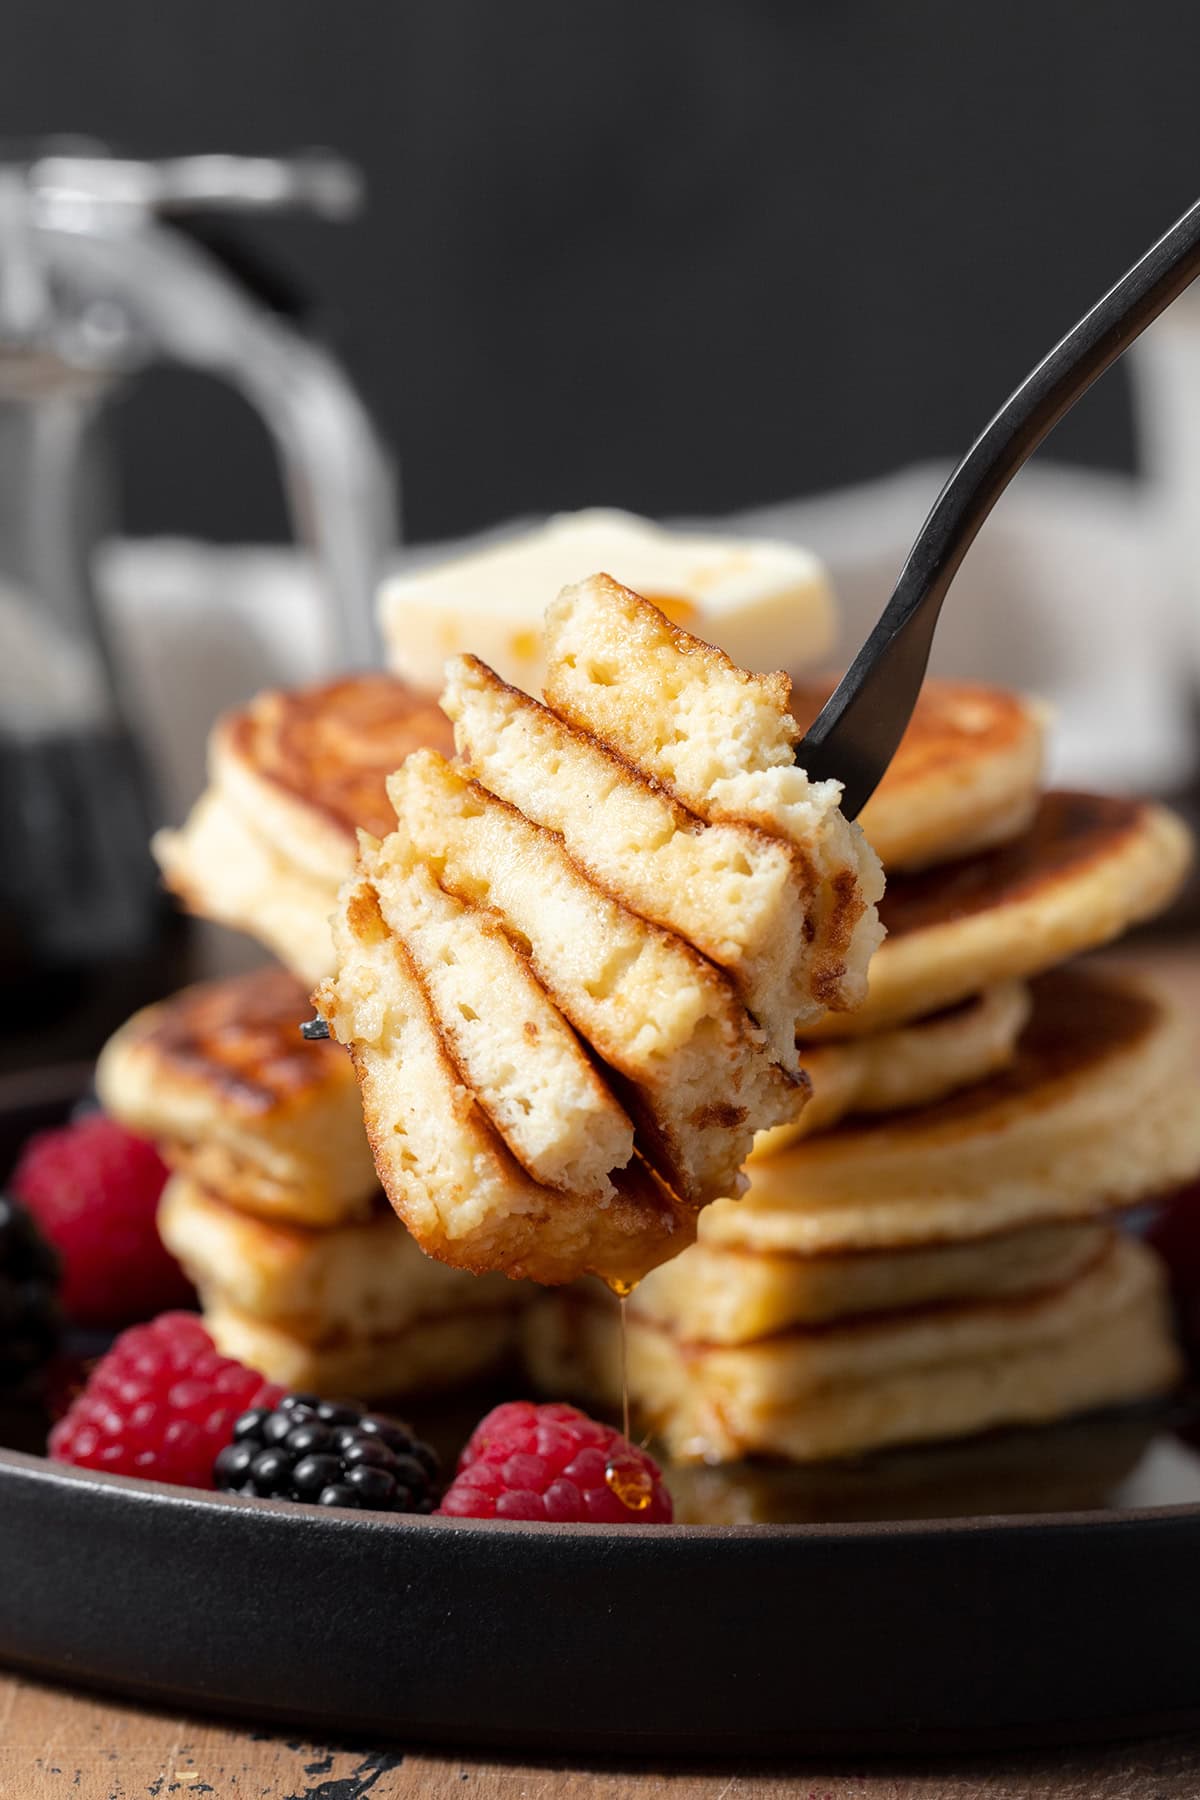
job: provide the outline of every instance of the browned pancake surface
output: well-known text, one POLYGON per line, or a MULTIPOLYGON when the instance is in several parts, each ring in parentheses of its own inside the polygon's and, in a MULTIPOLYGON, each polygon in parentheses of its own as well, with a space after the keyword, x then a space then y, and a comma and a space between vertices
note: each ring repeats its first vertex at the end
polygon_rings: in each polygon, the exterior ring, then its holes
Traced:
POLYGON ((1042 797, 1031 829, 1013 841, 930 870, 891 876, 879 911, 891 940, 1026 899, 1101 860, 1139 832, 1148 809, 1145 803, 1130 799, 1056 790, 1042 797))
POLYGON ((266 968, 238 977, 188 988, 153 1010, 140 1042, 154 1053, 165 1073, 175 1069, 189 1079, 200 1080, 227 1106, 256 1115, 269 1113, 333 1080, 352 1079, 346 1052, 333 1042, 307 1042, 300 1037, 299 1024, 312 1013, 305 988, 284 969, 266 968))
MULTIPOLYGON (((932 679, 921 690, 909 725, 877 791, 881 798, 900 798, 905 790, 928 782, 933 777, 960 770, 963 763, 1010 752, 1030 736, 1029 703, 1012 692, 979 684, 932 679)), ((834 690, 834 681, 795 684, 790 709, 802 731, 806 731, 834 690)))
POLYGON ((453 730, 432 695, 416 690, 397 678, 369 672, 313 687, 262 693, 243 711, 229 715, 224 724, 229 746, 255 772, 316 809, 351 838, 360 827, 380 837, 395 827, 395 817, 386 794, 386 779, 414 749, 427 747, 453 754, 453 730))
POLYGON ((830 1146, 849 1137, 861 1140, 884 1132, 893 1137, 909 1132, 922 1136, 960 1123, 966 1125, 1005 1102, 1018 1101, 1029 1110, 1053 1101, 1055 1083, 1082 1074, 1120 1052, 1133 1049, 1153 1030, 1162 1012, 1151 994, 1095 970, 1067 967, 1049 971, 1030 982, 1033 1008, 1011 1065, 986 1080, 936 1102, 906 1112, 856 1117, 806 1146, 805 1151, 830 1146))

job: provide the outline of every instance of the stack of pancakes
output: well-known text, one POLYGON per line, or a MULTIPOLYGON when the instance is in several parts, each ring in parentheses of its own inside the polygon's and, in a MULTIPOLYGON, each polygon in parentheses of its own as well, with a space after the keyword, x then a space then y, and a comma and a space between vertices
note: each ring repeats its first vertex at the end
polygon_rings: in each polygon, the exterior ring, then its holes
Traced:
POLYGON ((155 1139, 172 1172, 159 1209, 160 1234, 198 1288, 207 1324, 219 1348, 292 1388, 373 1398, 444 1386, 488 1371, 511 1350, 518 1293, 502 1278, 475 1279, 425 1258, 381 1195, 363 1125, 358 1089, 349 1060, 336 1044, 303 1042, 297 1027, 309 1011, 305 987, 283 969, 268 968, 234 979, 197 985, 133 1016, 104 1047, 96 1081, 104 1107, 131 1129, 155 1139))
MULTIPOLYGON (((1138 980, 1091 965, 1057 966, 1161 910, 1177 891, 1191 851, 1185 828, 1165 809, 1131 801, 1040 791, 1041 721, 1036 709, 1005 693, 931 681, 894 765, 862 820, 889 873, 880 915, 889 934, 872 961, 867 1000, 855 1013, 828 1014, 806 1032, 799 1051, 814 1093, 800 1120, 759 1140, 748 1192, 701 1215, 697 1244, 643 1281, 628 1303, 628 1385, 635 1408, 678 1460, 729 1461, 756 1454, 811 1461, 1019 1422, 1036 1423, 1165 1391, 1178 1377, 1160 1270, 1151 1252, 1116 1226, 1118 1210, 1171 1189, 1200 1170, 1200 1120, 1189 1031, 1168 998, 1138 980)), ((543 1387, 615 1403, 620 1394, 617 1318, 608 1295, 587 1285, 541 1299, 525 1318, 526 1357, 543 1387)), ((818 689, 793 699, 800 717, 814 715, 824 695, 818 689)))
MULTIPOLYGON (((1125 976, 1061 964, 1163 908, 1177 888, 1190 851, 1183 827, 1160 807, 1041 790, 1042 720, 1036 706, 984 687, 929 681, 899 755, 861 821, 889 874, 879 914, 888 931, 859 1010, 811 1011, 795 1057, 812 1084, 808 1106, 759 1139, 746 1194, 705 1208, 694 1246, 645 1277, 628 1304, 630 1388, 637 1407, 677 1457, 720 1460, 767 1453, 801 1461, 1066 1414, 1167 1389, 1178 1375, 1157 1268, 1147 1251, 1114 1228, 1118 1211, 1200 1170, 1200 1109, 1194 1108, 1188 1035, 1166 999, 1125 976)), ((221 1022, 200 1053, 163 1051, 158 1028, 176 1018, 185 1044, 204 991, 132 1020, 104 1061, 105 1099, 123 1118, 160 1139, 176 1172, 164 1208, 164 1233, 197 1282, 219 1341, 281 1379, 372 1394, 465 1373, 499 1353, 526 1290, 430 1262, 381 1205, 350 1062, 339 1047, 297 1043, 307 989, 338 966, 329 922, 357 862, 356 829, 388 843, 367 848, 370 891, 341 923, 363 958, 395 953, 381 893, 445 1019, 459 1007, 456 1067, 483 1053, 469 992, 440 957, 460 927, 425 881, 421 833, 462 811, 459 778, 440 764, 452 734, 438 707, 394 678, 372 675, 260 698, 213 730, 210 785, 184 829, 156 842, 168 884, 195 912, 253 933, 291 970, 207 990, 221 1022), (398 844, 387 778, 420 748, 431 750, 393 792, 417 857, 398 844), (260 1075, 291 1067, 281 1089, 260 1075)), ((771 862, 735 868, 673 861, 687 846, 670 827, 672 772, 633 791, 557 731, 469 657, 456 664, 447 697, 463 762, 502 801, 553 833, 617 895, 626 913, 671 930, 680 891, 689 894, 689 941, 715 965, 737 953, 742 994, 782 1055, 791 998, 779 988, 791 951, 771 935, 771 862)), ((551 1392, 617 1398, 616 1306, 597 1283, 539 1297, 524 1319, 529 1369, 551 1392)), ((484 1146, 510 1177, 520 1154, 574 1188, 609 1180, 624 1141, 622 1121, 571 1062, 583 1132, 542 1138, 508 1118, 496 1068, 484 1146)), ((479 845, 454 828, 460 892, 479 879, 479 845)), ((825 698, 816 686, 791 700, 801 726, 825 698)), ((483 964, 514 993, 511 961, 483 964)), ((716 1167, 694 1166, 698 1193, 716 1167)), ((536 882, 524 902, 538 924, 536 882)))

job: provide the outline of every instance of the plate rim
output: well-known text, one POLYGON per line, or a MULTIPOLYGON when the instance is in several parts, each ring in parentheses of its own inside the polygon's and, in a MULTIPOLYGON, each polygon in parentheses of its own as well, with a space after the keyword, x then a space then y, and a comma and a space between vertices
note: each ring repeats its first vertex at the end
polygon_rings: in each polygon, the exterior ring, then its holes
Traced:
POLYGON ((1112 1510, 1101 1509, 1011 1513, 984 1513, 959 1517, 865 1521, 744 1522, 724 1524, 564 1522, 463 1518, 340 1508, 199 1489, 57 1462, 47 1457, 0 1447, 0 1484, 8 1471, 52 1485, 127 1494, 136 1504, 247 1510, 268 1518, 299 1519, 336 1526, 372 1524, 395 1530, 431 1531, 439 1535, 467 1530, 506 1536, 547 1536, 591 1542, 607 1537, 623 1540, 631 1534, 666 1541, 792 1540, 819 1543, 850 1538, 862 1541, 908 1538, 1034 1535, 1048 1531, 1123 1531, 1149 1525, 1200 1525, 1200 1501, 1112 1510))

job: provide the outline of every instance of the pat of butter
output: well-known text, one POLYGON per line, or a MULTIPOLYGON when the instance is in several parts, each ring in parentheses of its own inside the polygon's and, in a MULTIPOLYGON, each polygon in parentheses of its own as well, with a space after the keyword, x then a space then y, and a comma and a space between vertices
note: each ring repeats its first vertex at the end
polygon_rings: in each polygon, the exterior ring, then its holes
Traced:
POLYGON ((771 541, 668 531, 627 512, 597 509, 556 516, 534 531, 386 582, 380 596, 380 622, 390 668, 420 687, 440 689, 446 658, 467 650, 491 665, 505 680, 536 694, 542 687, 541 622, 545 608, 563 586, 603 571, 657 604, 676 623, 724 649, 738 665, 754 671, 797 670, 830 653, 835 635, 834 601, 826 572, 817 558, 803 549, 771 541))

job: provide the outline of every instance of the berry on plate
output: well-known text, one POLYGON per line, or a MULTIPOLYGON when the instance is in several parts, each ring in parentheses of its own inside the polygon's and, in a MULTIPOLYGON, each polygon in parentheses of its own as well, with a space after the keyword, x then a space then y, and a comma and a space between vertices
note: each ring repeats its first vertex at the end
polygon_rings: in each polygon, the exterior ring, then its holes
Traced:
POLYGON ((438 1473, 437 1455, 403 1424, 349 1403, 321 1400, 313 1395, 290 1393, 273 1405, 257 1405, 235 1421, 232 1441, 216 1458, 215 1475, 218 1487, 243 1494, 378 1511, 425 1513, 433 1511, 438 1473))
POLYGON ((27 1207, 0 1193, 0 1388, 14 1386, 47 1362, 57 1346, 60 1329, 58 1293, 60 1261, 39 1230, 27 1207))
POLYGON ((495 1407, 478 1425, 460 1457, 458 1471, 438 1510, 444 1515, 466 1518, 502 1518, 545 1522, 670 1523, 673 1506, 656 1463, 616 1431, 568 1405, 512 1402, 495 1407))
POLYGON ((154 1218, 167 1171, 153 1146, 97 1112, 64 1127, 37 1135, 25 1146, 11 1181, 12 1190, 34 1216, 42 1232, 59 1253, 63 1267, 61 1301, 66 1317, 84 1326, 118 1326, 187 1302, 192 1293, 184 1275, 159 1239, 154 1218))
POLYGON ((274 1406, 282 1390, 238 1362, 220 1356, 198 1316, 167 1312, 152 1322, 126 1330, 94 1368, 85 1387, 50 1433, 49 1452, 57 1460, 99 1470, 201 1488, 214 1487, 213 1462, 231 1437, 235 1422, 252 1405, 274 1406))

